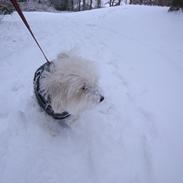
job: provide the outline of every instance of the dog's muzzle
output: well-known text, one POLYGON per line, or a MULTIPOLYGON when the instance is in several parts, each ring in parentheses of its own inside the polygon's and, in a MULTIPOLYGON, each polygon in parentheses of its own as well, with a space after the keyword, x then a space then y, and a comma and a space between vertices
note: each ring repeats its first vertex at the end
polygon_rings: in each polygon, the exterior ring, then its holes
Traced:
POLYGON ((41 91, 40 90, 40 85, 42 74, 44 71, 51 72, 51 67, 55 67, 54 66, 53 62, 48 62, 39 67, 35 73, 33 82, 34 88, 34 92, 38 102, 40 106, 47 114, 51 116, 55 119, 61 120, 66 118, 70 116, 71 115, 67 112, 66 111, 62 113, 55 113, 53 109, 52 109, 50 97, 45 97, 41 91))

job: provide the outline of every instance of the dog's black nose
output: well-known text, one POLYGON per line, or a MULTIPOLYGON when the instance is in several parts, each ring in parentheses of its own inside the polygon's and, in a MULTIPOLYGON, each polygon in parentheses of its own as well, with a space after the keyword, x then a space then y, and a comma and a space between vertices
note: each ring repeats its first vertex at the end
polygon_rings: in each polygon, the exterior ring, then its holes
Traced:
POLYGON ((104 96, 101 96, 100 98, 100 102, 102 102, 104 100, 104 96))

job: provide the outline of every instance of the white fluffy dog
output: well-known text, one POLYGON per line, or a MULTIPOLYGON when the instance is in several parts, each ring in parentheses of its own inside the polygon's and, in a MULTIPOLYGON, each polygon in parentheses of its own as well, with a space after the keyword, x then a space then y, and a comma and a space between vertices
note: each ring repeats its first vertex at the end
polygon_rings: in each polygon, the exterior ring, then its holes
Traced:
POLYGON ((45 92, 45 95, 49 96, 51 100, 51 106, 55 113, 61 113, 67 111, 68 113, 77 117, 82 111, 92 105, 100 102, 104 100, 104 98, 101 94, 98 85, 98 76, 97 71, 93 63, 79 56, 64 53, 59 55, 56 60, 53 61, 54 65, 55 65, 51 72, 43 72, 44 76, 41 82, 40 86, 41 90, 45 92))

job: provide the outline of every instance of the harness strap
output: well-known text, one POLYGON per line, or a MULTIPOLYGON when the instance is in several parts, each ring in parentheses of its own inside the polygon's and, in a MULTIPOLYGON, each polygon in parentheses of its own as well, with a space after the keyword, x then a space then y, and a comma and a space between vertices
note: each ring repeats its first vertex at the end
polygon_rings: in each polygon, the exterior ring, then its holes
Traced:
POLYGON ((50 96, 46 97, 45 97, 40 90, 40 82, 42 75, 43 72, 45 71, 50 72, 50 68, 53 63, 51 62, 43 64, 40 68, 39 67, 35 73, 34 78, 34 92, 37 99, 38 103, 44 110, 47 114, 51 116, 55 119, 61 120, 66 118, 70 116, 70 114, 69 113, 65 111, 61 113, 55 113, 53 109, 52 108, 51 103, 51 99, 48 97, 50 96))
POLYGON ((47 62, 50 62, 46 56, 43 50, 38 42, 31 29, 22 11, 20 8, 19 4, 18 4, 17 0, 11 0, 12 3, 20 17, 25 25, 29 31, 31 35, 35 41, 37 45, 42 53, 47 62))

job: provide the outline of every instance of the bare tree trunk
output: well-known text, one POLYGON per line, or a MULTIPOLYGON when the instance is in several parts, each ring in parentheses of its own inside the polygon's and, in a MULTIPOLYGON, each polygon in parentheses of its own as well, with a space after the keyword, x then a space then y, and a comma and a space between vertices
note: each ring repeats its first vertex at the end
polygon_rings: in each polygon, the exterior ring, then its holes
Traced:
POLYGON ((83 10, 87 9, 86 8, 86 0, 83 0, 83 10))
POLYGON ((90 9, 92 9, 92 6, 93 2, 94 1, 90 0, 90 7, 89 5, 90 9))
POLYGON ((78 10, 81 11, 81 0, 79 0, 78 3, 78 10))
POLYGON ((100 8, 101 6, 101 0, 97 0, 97 8, 100 8))
POLYGON ((74 2, 75 1, 71 0, 71 11, 75 10, 74 9, 74 2))
POLYGON ((111 6, 114 6, 114 1, 116 0, 112 0, 112 2, 111 6))
POLYGON ((121 0, 119 0, 115 5, 115 6, 119 6, 121 4, 121 0))
POLYGON ((69 0, 65 0, 65 9, 68 10, 69 10, 69 0))

